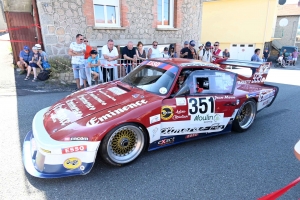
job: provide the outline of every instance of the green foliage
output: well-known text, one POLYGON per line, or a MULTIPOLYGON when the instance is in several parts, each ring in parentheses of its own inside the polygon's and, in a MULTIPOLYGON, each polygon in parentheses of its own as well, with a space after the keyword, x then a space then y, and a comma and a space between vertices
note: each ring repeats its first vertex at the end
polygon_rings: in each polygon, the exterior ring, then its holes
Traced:
POLYGON ((55 56, 48 59, 48 61, 51 67, 51 76, 54 77, 58 77, 60 73, 63 73, 72 71, 71 59, 59 56, 55 56))

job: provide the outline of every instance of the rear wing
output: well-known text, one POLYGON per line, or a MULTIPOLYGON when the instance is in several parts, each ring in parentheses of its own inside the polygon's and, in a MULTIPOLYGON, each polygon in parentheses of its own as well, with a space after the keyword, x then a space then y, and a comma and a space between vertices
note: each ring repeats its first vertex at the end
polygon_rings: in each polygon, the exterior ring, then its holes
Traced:
POLYGON ((252 69, 252 76, 248 78, 249 77, 247 77, 239 76, 244 78, 241 78, 241 80, 245 80, 248 83, 264 83, 264 82, 267 77, 269 71, 271 67, 271 62, 257 62, 244 60, 226 59, 222 59, 218 62, 217 60, 217 64, 219 64, 221 68, 225 69, 227 65, 228 66, 232 66, 248 68, 252 69))

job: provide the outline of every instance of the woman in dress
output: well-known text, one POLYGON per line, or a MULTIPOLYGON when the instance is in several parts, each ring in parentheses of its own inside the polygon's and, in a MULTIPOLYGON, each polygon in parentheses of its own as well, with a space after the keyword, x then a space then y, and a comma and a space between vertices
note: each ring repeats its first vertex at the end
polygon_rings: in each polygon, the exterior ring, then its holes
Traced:
POLYGON ((146 53, 144 49, 143 48, 143 44, 140 40, 137 45, 136 54, 137 59, 137 63, 139 64, 144 60, 146 60, 146 53))

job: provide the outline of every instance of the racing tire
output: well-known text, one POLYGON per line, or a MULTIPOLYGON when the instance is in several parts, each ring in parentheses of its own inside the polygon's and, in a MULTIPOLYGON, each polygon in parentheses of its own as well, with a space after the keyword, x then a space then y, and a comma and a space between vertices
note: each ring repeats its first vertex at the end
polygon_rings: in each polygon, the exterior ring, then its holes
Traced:
POLYGON ((109 164, 115 166, 121 166, 129 163, 133 161, 143 152, 146 147, 147 141, 148 139, 146 135, 146 131, 141 127, 134 123, 126 123, 118 126, 109 131, 103 139, 101 143, 100 150, 100 154, 104 161, 109 164))
POLYGON ((240 109, 239 109, 233 122, 233 130, 237 132, 243 132, 250 128, 250 127, 253 123, 255 119, 257 111, 257 106, 256 101, 252 99, 248 99, 243 105, 241 105, 240 109))

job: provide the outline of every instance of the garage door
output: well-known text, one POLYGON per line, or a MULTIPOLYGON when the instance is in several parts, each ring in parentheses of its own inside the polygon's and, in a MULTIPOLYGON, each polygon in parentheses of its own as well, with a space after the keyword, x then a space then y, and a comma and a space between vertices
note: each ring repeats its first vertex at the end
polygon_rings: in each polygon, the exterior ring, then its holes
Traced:
POLYGON ((251 60, 251 58, 254 53, 254 44, 232 44, 230 50, 230 55, 232 59, 245 60, 251 60))

